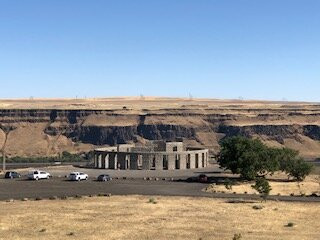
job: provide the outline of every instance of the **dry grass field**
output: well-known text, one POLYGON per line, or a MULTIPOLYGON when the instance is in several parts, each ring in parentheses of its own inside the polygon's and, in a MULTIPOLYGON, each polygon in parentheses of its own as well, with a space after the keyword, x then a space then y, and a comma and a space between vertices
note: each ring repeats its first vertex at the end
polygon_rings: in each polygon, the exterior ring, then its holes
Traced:
MULTIPOLYGON (((287 178, 285 174, 275 174, 273 177, 269 177, 269 183, 272 189, 269 195, 292 195, 290 194, 299 195, 303 194, 308 195, 314 193, 320 194, 320 175, 311 175, 307 176, 305 180, 301 182, 286 182, 278 181, 280 179, 286 180, 287 178)), ((205 191, 212 192, 221 192, 232 193, 234 192, 240 194, 246 193, 250 194, 259 193, 250 186, 254 184, 254 182, 249 182, 245 183, 235 183, 231 189, 227 189, 224 184, 215 185, 217 184, 211 184, 205 191)))
POLYGON ((241 234, 241 239, 284 239, 296 240, 319 239, 320 217, 320 208, 318 203, 291 203, 270 201, 265 203, 228 203, 224 200, 205 198, 168 197, 155 197, 155 203, 149 203, 150 197, 144 196, 114 196, 110 197, 97 197, 77 199, 57 200, 0 202, 0 239, 129 239, 204 239, 233 239, 234 234, 241 234), (252 209, 254 205, 264 206, 261 210, 252 209), (285 226, 290 222, 294 223, 292 227, 285 226))

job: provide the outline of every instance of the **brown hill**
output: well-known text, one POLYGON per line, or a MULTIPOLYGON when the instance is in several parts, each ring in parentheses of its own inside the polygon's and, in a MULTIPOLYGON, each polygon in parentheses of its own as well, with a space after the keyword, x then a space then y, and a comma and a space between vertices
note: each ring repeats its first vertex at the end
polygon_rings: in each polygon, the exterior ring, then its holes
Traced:
POLYGON ((303 156, 312 158, 320 156, 320 104, 299 102, 278 102, 202 99, 160 98, 143 97, 121 98, 75 99, 34 99, 0 100, 0 149, 3 145, 8 156, 32 156, 55 155, 63 151, 77 152, 88 151, 96 146, 111 145, 118 143, 142 141, 157 139, 174 140, 182 137, 188 144, 196 144, 209 147, 213 152, 217 152, 219 148, 218 141, 226 136, 241 135, 260 138, 269 145, 276 146, 287 146, 299 150, 303 156))

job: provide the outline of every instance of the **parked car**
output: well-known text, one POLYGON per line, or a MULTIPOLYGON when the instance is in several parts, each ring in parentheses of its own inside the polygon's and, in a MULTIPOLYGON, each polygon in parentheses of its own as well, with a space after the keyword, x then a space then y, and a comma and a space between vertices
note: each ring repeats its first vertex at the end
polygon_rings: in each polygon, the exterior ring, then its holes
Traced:
POLYGON ((201 183, 207 183, 208 181, 208 177, 204 174, 200 174, 198 177, 198 181, 201 183))
POLYGON ((88 179, 88 175, 82 172, 71 172, 69 175, 69 180, 73 181, 77 181, 86 180, 88 179))
POLYGON ((43 171, 37 170, 33 170, 35 171, 31 171, 28 175, 28 179, 33 180, 48 179, 51 177, 50 173, 43 171))
POLYGON ((20 178, 21 176, 18 172, 12 171, 7 171, 5 174, 5 178, 11 179, 16 178, 20 178))
POLYGON ((109 181, 113 179, 107 174, 102 174, 97 177, 97 181, 104 181, 102 182, 106 181, 109 181))

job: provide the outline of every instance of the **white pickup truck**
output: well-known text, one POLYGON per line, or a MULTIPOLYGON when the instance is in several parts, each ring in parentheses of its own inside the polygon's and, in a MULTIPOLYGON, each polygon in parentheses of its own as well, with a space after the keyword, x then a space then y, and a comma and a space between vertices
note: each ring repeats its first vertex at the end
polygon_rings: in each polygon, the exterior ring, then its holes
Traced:
POLYGON ((28 179, 33 180, 48 179, 51 177, 50 173, 43 171, 38 170, 34 170, 34 171, 29 172, 28 177, 28 179))

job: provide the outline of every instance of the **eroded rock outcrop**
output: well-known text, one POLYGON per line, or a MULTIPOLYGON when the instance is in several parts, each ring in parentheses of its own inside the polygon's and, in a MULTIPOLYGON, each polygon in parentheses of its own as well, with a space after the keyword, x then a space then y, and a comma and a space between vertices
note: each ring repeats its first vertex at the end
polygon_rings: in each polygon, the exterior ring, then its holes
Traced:
POLYGON ((219 150, 219 141, 225 137, 237 135, 260 138, 268 144, 275 146, 285 146, 292 147, 300 151, 305 157, 320 157, 320 105, 282 105, 261 107, 236 105, 228 105, 215 107, 208 105, 184 105, 176 108, 130 109, 125 108, 115 109, 6 109, 0 109, 0 145, 4 143, 5 131, 9 129, 5 150, 8 155, 32 156, 55 155, 63 151, 77 152, 88 151, 97 146, 158 139, 171 140, 182 138, 193 144, 197 144, 209 147, 214 153, 219 150))

